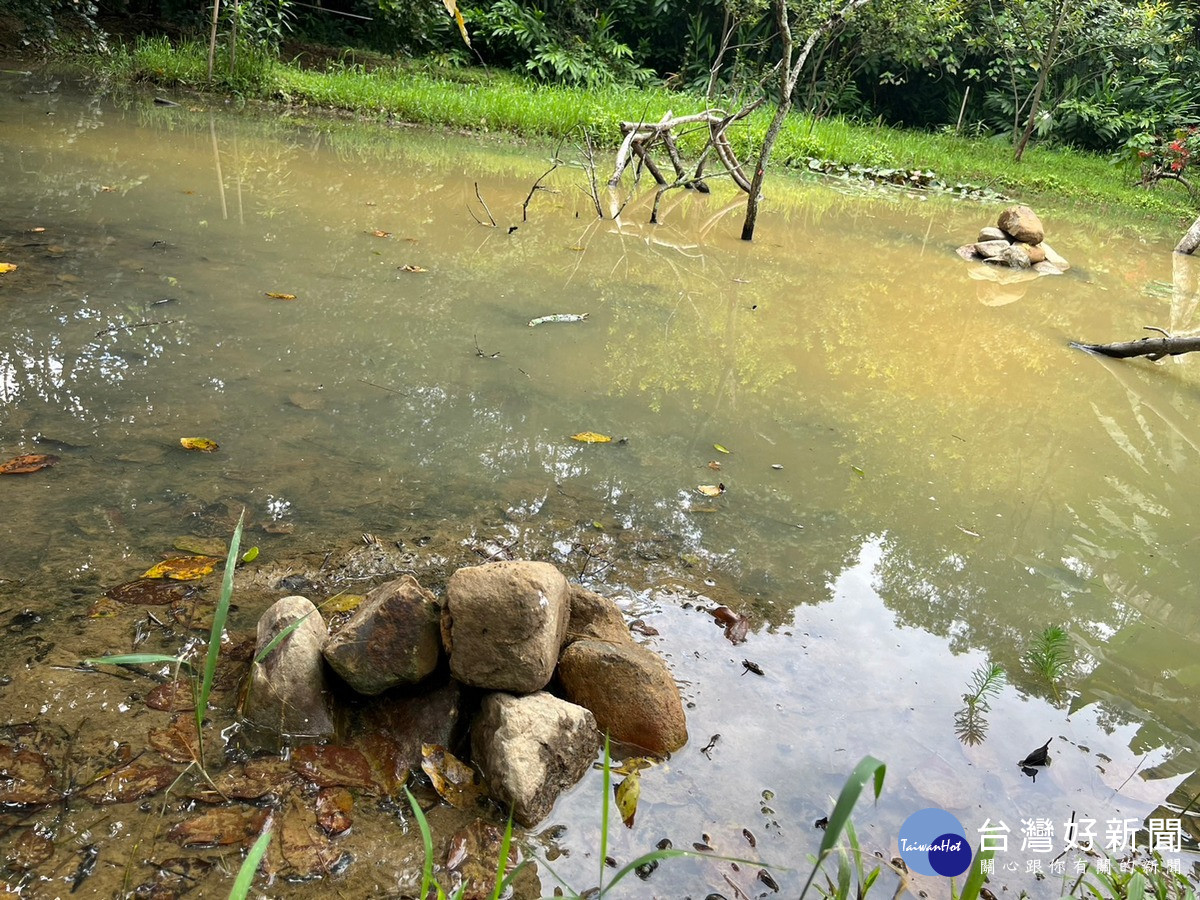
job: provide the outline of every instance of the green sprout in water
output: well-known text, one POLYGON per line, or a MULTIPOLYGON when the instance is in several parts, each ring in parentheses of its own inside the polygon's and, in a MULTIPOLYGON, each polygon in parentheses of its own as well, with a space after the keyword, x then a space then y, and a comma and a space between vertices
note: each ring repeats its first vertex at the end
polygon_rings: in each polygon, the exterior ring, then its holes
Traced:
POLYGON ((969 745, 976 745, 982 742, 985 737, 988 726, 986 715, 990 710, 990 701, 1000 694, 1006 683, 1006 674, 1004 668, 995 663, 983 663, 975 670, 967 692, 962 695, 965 706, 955 713, 955 732, 960 741, 969 745))
POLYGON ((1050 626, 1040 633, 1022 660, 1031 672, 1046 682, 1052 689, 1056 701, 1059 699, 1059 683, 1070 670, 1073 660, 1069 637, 1065 630, 1057 626, 1050 626))

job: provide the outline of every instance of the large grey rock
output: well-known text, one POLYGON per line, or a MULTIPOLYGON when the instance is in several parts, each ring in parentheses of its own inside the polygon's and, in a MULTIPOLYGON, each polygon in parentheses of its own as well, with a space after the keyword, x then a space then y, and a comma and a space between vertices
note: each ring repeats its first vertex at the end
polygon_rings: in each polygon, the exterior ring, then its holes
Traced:
POLYGON ((442 633, 454 678, 467 685, 516 693, 530 693, 543 689, 552 676, 569 620, 568 585, 563 575, 550 564, 525 561, 506 561, 459 569, 449 578, 442 620, 442 633))
POLYGON ((273 733, 313 737, 331 735, 335 730, 321 649, 328 637, 325 623, 316 607, 303 596, 291 596, 278 600, 259 618, 255 657, 280 633, 297 620, 304 620, 260 661, 252 664, 242 716, 252 724, 273 733))
POLYGON ((594 639, 616 643, 632 643, 632 637, 621 611, 613 601, 577 585, 571 585, 569 589, 569 601, 570 613, 565 642, 569 644, 581 639, 594 639))
POLYGON ((1032 264, 1030 255, 1025 244, 1015 243, 997 257, 990 261, 995 262, 1002 262, 1014 269, 1029 269, 1032 264))
POLYGON ((1049 244, 1044 241, 1039 245, 1045 254, 1045 261, 1050 263, 1061 272, 1065 271, 1070 268, 1069 262, 1052 248, 1049 244))
POLYGON ((1006 234, 1000 228, 992 226, 988 226, 981 229, 977 238, 977 242, 985 242, 999 240, 1008 240, 1006 234))
POLYGON ((601 730, 608 732, 613 739, 639 746, 655 754, 663 755, 677 749, 687 742, 686 722, 678 688, 666 664, 657 654, 637 644, 618 644, 582 639, 570 645, 562 654, 559 665, 559 678, 568 699, 592 711, 601 730))
POLYGON ((549 813, 558 795, 580 779, 595 759, 600 739, 594 717, 588 710, 543 692, 522 696, 494 692, 485 697, 472 728, 472 758, 484 773, 494 799, 511 808, 515 820, 525 827, 536 825, 549 813))
POLYGON ((353 616, 326 644, 323 653, 331 667, 353 688, 361 694, 375 695, 397 685, 418 683, 436 668, 440 655, 440 608, 432 594, 424 590, 410 574, 379 586, 367 595, 353 616))
POLYGON ((986 259, 996 258, 1006 251, 1011 245, 1008 240, 1002 239, 983 242, 979 242, 974 245, 975 252, 980 256, 986 259))
POLYGON ((1024 243, 1033 244, 1041 243, 1044 238, 1044 228, 1040 219, 1032 209, 1023 205, 1017 205, 1006 208, 1000 215, 997 223, 999 228, 1016 240, 1024 243))

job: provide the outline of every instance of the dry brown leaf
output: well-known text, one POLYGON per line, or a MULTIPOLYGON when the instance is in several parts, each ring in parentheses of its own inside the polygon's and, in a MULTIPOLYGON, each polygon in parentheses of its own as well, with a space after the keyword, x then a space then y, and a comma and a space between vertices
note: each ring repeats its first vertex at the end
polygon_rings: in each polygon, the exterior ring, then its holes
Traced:
POLYGON ((306 745, 296 749, 291 758, 292 768, 302 776, 323 787, 340 786, 373 789, 375 785, 368 760, 360 751, 351 748, 334 746, 306 745))
POLYGON ((257 836, 268 814, 267 810, 244 811, 232 808, 218 808, 206 812, 177 824, 168 831, 168 838, 185 847, 222 846, 246 842, 257 836))
POLYGON ((15 457, 0 465, 0 474, 26 474, 38 471, 53 465, 61 459, 57 456, 53 455, 27 454, 15 457))
POLYGON ((131 764, 110 772, 91 783, 80 792, 85 797, 95 804, 119 803, 137 801, 160 791, 172 784, 178 776, 179 772, 174 766, 150 766, 131 764))
POLYGON ((375 229, 377 230, 370 230, 367 232, 373 236, 379 238, 386 238, 391 236, 391 232, 375 229))
POLYGON ((468 810, 473 809, 482 795, 482 788, 476 781, 474 769, 459 760, 444 747, 437 745, 423 744, 421 766, 440 796, 453 806, 459 809, 468 810))
POLYGON ((199 759, 199 748, 194 715, 179 714, 175 716, 168 725, 149 729, 148 743, 167 760, 176 763, 187 763, 199 759))
POLYGON ((297 299, 296 295, 290 293, 267 291, 263 293, 269 298, 288 301, 292 301, 297 299))
POLYGON ((420 266, 411 264, 406 264, 398 267, 399 270, 410 273, 426 273, 428 270, 420 266))

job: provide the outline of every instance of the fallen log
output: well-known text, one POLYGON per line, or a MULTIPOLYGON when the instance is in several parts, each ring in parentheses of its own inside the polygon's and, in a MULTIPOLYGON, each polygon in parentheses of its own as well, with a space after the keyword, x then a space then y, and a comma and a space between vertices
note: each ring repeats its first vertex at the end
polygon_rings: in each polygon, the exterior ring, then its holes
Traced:
POLYGON ((1113 358, 1123 359, 1144 356, 1154 360, 1169 356, 1179 355, 1200 350, 1200 336, 1176 337, 1164 333, 1164 337, 1152 338, 1142 338, 1138 340, 1105 344, 1092 344, 1072 341, 1069 346, 1113 358))

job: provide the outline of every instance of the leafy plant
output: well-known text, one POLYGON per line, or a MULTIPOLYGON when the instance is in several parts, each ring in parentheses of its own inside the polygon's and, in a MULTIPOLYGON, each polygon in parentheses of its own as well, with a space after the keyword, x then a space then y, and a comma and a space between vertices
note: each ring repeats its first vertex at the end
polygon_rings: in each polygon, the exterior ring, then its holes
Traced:
POLYGON ((208 703, 219 658, 221 641, 228 615, 233 589, 233 576, 237 561, 244 522, 244 509, 236 525, 228 550, 220 595, 214 609, 212 625, 207 645, 204 666, 198 677, 190 660, 182 655, 150 654, 125 654, 86 659, 84 664, 93 665, 152 665, 165 663, 175 665, 177 671, 185 668, 192 676, 198 755, 196 763, 207 778, 204 760, 203 737, 203 725, 208 709, 208 703))
POLYGON ((1025 656, 1024 661, 1029 670, 1049 684, 1053 691, 1055 698, 1059 697, 1059 683, 1069 670, 1073 661, 1068 633, 1059 626, 1050 626, 1040 633, 1025 656))
POLYGON ((1006 674, 1002 666, 993 662, 981 664, 973 673, 968 692, 962 695, 965 706, 955 713, 955 732, 960 740, 970 745, 980 744, 985 737, 987 728, 986 713, 990 711, 990 700, 999 695, 1006 682, 1006 674))

